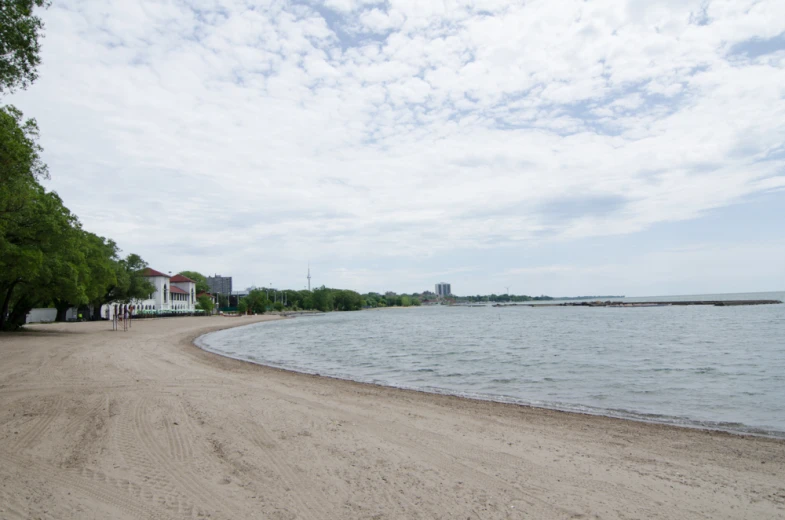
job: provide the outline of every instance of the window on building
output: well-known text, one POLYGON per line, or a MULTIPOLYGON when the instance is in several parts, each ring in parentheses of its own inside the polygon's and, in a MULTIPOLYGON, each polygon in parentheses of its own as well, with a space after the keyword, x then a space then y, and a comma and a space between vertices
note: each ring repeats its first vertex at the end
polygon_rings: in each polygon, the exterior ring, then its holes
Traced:
POLYGON ((167 286, 168 285, 164 284, 163 289, 163 302, 166 303, 167 301, 167 286))

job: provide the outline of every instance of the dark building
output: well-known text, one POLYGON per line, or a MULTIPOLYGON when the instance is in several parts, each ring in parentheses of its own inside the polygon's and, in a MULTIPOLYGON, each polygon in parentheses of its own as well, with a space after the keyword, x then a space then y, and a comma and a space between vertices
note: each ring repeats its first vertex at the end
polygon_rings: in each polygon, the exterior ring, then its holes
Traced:
POLYGON ((209 275, 206 279, 207 283, 212 294, 217 294, 230 295, 232 291, 232 277, 227 277, 215 274, 217 275, 210 277, 209 275))

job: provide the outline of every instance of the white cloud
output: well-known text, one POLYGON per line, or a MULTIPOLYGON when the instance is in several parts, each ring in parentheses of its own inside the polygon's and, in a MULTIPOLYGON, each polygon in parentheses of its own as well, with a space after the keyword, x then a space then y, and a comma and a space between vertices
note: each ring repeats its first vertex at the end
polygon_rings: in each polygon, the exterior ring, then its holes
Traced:
POLYGON ((89 229, 115 238, 126 248, 157 262, 178 265, 187 260, 163 248, 169 240, 203 245, 187 267, 221 271, 255 271, 254 255, 281 254, 292 262, 329 256, 340 266, 356 260, 440 254, 459 248, 493 248, 523 241, 531 244, 640 232, 660 223, 689 219, 783 185, 785 166, 785 51, 751 58, 732 54, 735 45, 754 38, 765 39, 785 33, 785 4, 776 0, 667 2, 561 1, 505 2, 328 0, 328 14, 300 3, 217 1, 204 2, 55 3, 45 14, 47 26, 40 82, 12 100, 39 120, 53 184, 89 229), (583 198, 624 200, 604 213, 586 213, 557 218, 542 211, 542 202, 583 198))

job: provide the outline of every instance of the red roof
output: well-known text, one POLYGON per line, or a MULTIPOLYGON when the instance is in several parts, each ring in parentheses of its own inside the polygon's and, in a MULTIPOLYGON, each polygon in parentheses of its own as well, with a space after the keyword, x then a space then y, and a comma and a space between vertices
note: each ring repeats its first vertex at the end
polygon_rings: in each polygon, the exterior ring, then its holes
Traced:
POLYGON ((172 276, 170 281, 173 282, 187 282, 196 283, 195 281, 180 274, 176 274, 178 275, 172 276))
POLYGON ((180 288, 175 286, 171 286, 170 288, 170 292, 173 294, 189 294, 188 292, 180 288))
POLYGON ((146 268, 142 271, 142 275, 146 277, 165 277, 170 278, 169 276, 159 271, 155 270, 151 268, 146 268))
POLYGON ((211 293, 203 291, 195 295, 198 297, 205 296, 205 295, 208 296, 212 297, 213 295, 211 293))

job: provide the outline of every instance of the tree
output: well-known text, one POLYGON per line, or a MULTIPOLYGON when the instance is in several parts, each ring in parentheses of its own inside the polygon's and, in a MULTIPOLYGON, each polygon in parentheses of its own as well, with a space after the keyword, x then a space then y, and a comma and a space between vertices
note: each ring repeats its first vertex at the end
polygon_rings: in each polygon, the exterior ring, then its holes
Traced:
POLYGON ((203 295, 197 298, 197 303, 196 308, 204 311, 207 315, 211 314, 214 308, 214 303, 211 297, 207 295, 203 295))
POLYGON ((16 328, 24 324, 26 314, 37 305, 47 305, 56 297, 82 302, 86 296, 79 279, 85 275, 84 257, 75 238, 81 230, 75 216, 70 213, 56 193, 48 193, 38 184, 32 187, 29 202, 14 212, 12 218, 7 219, 0 235, 0 305, 0 329, 16 328))
POLYGON ((110 263, 115 282, 104 286, 103 290, 96 298, 91 300, 93 307, 93 319, 100 319, 100 309, 102 305, 112 303, 129 303, 135 300, 147 299, 156 289, 144 275, 143 271, 148 265, 138 254, 129 254, 124 260, 118 257, 119 251, 113 241, 108 241, 106 254, 110 254, 110 263))
POLYGON ((312 308, 324 312, 332 311, 334 307, 334 299, 332 291, 323 286, 312 292, 312 308))
POLYGON ((15 328, 22 324, 26 315, 25 306, 36 304, 27 300, 32 299, 37 302, 40 295, 29 293, 27 299, 20 299, 19 291, 45 274, 41 270, 52 257, 47 258, 46 254, 57 250, 56 244, 62 244, 62 234, 73 226, 76 220, 64 207, 57 194, 48 194, 38 183, 38 179, 48 177, 47 168, 40 158, 41 148, 38 144, 38 127, 32 118, 25 121, 21 112, 12 106, 0 107, 0 328, 15 328), (12 309, 13 300, 19 300, 23 305, 12 309), (15 310, 13 320, 9 320, 9 310, 15 310))
POLYGON ((196 283, 196 293, 209 292, 210 289, 205 276, 198 272, 194 271, 183 271, 179 273, 179 274, 195 281, 196 283))
MULTIPOLYGON (((83 230, 76 216, 70 213, 56 193, 46 191, 38 181, 48 177, 48 171, 40 156, 42 151, 38 141, 39 132, 35 119, 24 120, 22 112, 12 106, 0 107, 0 329, 16 328, 24 324, 27 313, 34 307, 54 304, 58 311, 57 319, 62 321, 69 306, 93 303, 97 312, 101 303, 145 298, 155 289, 140 272, 146 265, 138 255, 130 255, 124 260, 119 260, 117 247, 114 242, 83 230)), ((47 8, 50 0, 1 0, 0 5, 0 95, 26 88, 36 79, 43 25, 41 19, 33 14, 34 7, 47 8)))
POLYGON ((35 6, 45 8, 50 5, 49 0, 3 0, 0 4, 0 94, 10 93, 19 88, 24 89, 37 79, 37 68, 41 61, 39 40, 42 36, 44 25, 41 19, 32 13, 35 6))
POLYGON ((256 314, 264 314, 267 308, 270 303, 262 289, 254 289, 245 297, 241 299, 238 305, 238 311, 242 313, 249 312, 256 314))
POLYGON ((32 119, 24 120, 22 112, 12 106, 0 107, 0 236, 14 214, 19 211, 36 195, 35 188, 39 179, 48 178, 48 169, 39 156, 42 150, 38 142, 39 133, 36 121, 32 119))
POLYGON ((362 307, 362 298, 360 294, 354 291, 348 290, 339 290, 334 292, 333 301, 333 310, 348 311, 360 310, 362 307))

